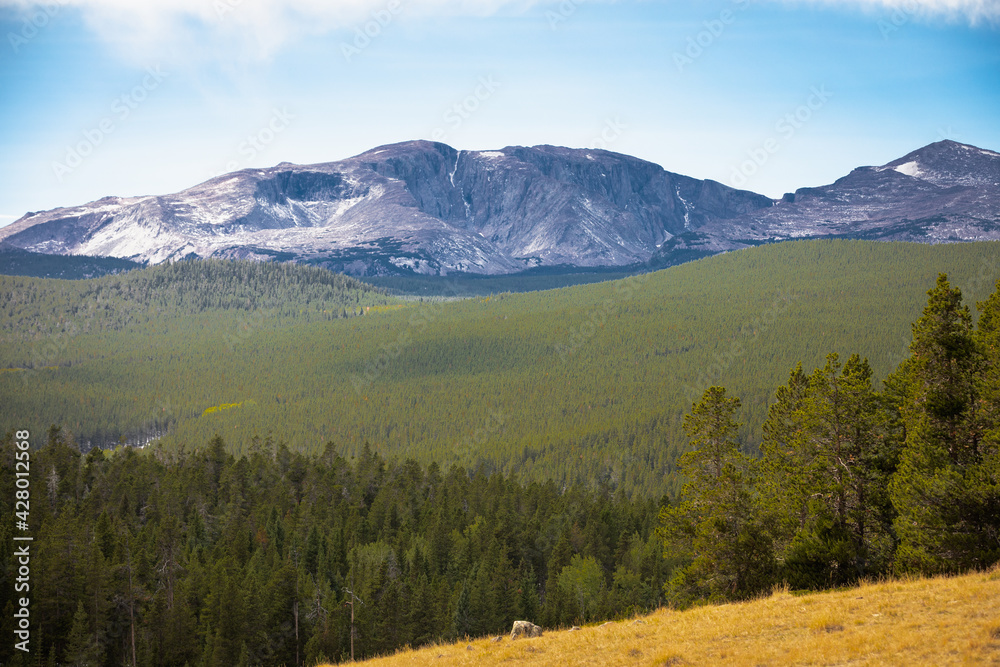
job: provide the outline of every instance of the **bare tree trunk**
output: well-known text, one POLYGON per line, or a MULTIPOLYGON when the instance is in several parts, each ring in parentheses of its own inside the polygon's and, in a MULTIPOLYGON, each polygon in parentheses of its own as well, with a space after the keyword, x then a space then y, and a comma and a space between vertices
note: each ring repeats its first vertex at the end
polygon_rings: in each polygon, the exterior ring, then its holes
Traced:
POLYGON ((131 635, 132 663, 133 667, 137 667, 135 636, 134 600, 132 574, 132 566, 130 548, 127 552, 128 560, 129 588, 130 619, 131 635))

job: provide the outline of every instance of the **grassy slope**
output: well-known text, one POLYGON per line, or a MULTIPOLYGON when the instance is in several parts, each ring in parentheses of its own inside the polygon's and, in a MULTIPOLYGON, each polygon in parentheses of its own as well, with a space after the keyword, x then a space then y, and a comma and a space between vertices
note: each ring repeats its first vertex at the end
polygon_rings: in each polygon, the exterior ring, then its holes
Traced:
POLYGON ((922 245, 832 241, 784 243, 726 254, 632 279, 549 291, 443 303, 414 303, 372 309, 368 316, 332 321, 216 311, 139 318, 125 330, 99 333, 9 335, 0 351, 0 369, 22 365, 41 355, 49 367, 32 373, 0 372, 0 424, 40 429, 55 421, 80 434, 131 432, 167 423, 166 445, 200 445, 218 431, 238 452, 253 436, 271 433, 302 449, 316 450, 332 439, 343 454, 354 455, 366 440, 383 453, 561 482, 607 482, 650 497, 678 488, 673 462, 686 443, 680 428, 682 415, 709 384, 722 384, 744 400, 745 437, 751 450, 769 398, 797 361, 812 369, 831 351, 867 355, 879 376, 888 372, 906 356, 911 323, 918 317, 938 271, 947 271, 970 303, 987 297, 1000 273, 999 244, 922 245), (241 407, 208 411, 223 404, 241 407))
POLYGON ((682 612, 662 610, 642 618, 583 628, 579 631, 546 632, 542 637, 517 641, 481 639, 400 652, 395 655, 362 663, 371 666, 465 664, 598 665, 977 665, 1000 664, 1000 613, 995 602, 1000 598, 1000 568, 991 571, 950 578, 916 579, 863 585, 859 588, 800 596, 782 592, 753 602, 696 608, 682 612))

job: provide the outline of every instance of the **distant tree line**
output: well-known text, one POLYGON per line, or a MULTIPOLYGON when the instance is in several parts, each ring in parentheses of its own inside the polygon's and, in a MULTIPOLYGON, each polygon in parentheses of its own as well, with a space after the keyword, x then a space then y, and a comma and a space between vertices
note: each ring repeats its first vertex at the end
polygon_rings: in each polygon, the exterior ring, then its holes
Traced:
POLYGON ((81 281, 53 280, 15 276, 0 276, 0 341, 17 340, 29 335, 72 335, 130 330, 152 322, 159 325, 165 313, 171 318, 207 313, 260 313, 259 317, 310 320, 330 320, 360 315, 367 307, 397 302, 384 291, 349 277, 313 267, 274 263, 207 259, 162 264, 140 270, 81 281))
POLYGON ((853 354, 845 363, 832 353, 824 366, 807 375, 799 364, 777 391, 766 420, 760 458, 752 459, 740 451, 736 416, 741 404, 721 387, 710 387, 683 422, 693 449, 680 458, 679 467, 688 480, 679 502, 661 510, 660 532, 668 552, 683 561, 666 586, 669 601, 682 606, 702 600, 744 599, 758 595, 783 581, 793 588, 830 588, 893 574, 941 574, 988 568, 1000 560, 1000 288, 979 305, 978 327, 958 290, 941 274, 913 331, 910 354, 876 391, 868 362, 853 354))

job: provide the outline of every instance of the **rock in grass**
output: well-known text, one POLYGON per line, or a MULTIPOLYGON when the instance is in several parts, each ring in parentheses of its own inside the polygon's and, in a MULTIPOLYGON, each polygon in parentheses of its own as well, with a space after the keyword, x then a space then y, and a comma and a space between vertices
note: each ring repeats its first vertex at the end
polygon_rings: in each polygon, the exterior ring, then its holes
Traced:
POLYGON ((530 638, 542 636, 543 632, 541 627, 527 621, 515 621, 510 635, 511 640, 517 639, 522 637, 526 637, 530 638))

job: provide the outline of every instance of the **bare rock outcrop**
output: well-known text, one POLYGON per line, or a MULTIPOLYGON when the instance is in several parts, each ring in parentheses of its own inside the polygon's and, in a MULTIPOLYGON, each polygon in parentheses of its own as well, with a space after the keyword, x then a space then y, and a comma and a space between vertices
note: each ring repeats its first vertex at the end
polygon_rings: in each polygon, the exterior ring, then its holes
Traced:
POLYGON ((526 638, 542 637, 543 631, 541 627, 527 621, 515 621, 510 635, 510 639, 513 640, 524 637, 526 638))

